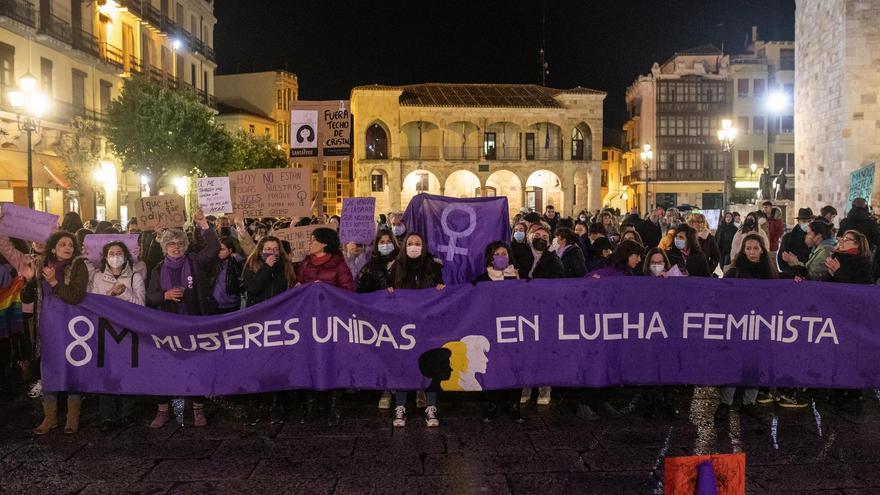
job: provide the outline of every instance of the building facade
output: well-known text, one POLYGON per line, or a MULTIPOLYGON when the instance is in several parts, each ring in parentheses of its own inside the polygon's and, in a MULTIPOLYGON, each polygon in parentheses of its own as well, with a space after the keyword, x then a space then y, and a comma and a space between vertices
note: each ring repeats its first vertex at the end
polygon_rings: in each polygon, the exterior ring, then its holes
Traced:
POLYGON ((730 154, 722 150, 716 135, 723 119, 730 118, 732 101, 730 87, 730 59, 716 47, 708 45, 678 53, 662 64, 654 64, 650 74, 641 76, 626 90, 626 102, 630 118, 624 125, 624 160, 630 173, 623 180, 631 190, 632 204, 642 212, 653 206, 667 207, 688 204, 707 209, 721 208, 730 161, 730 154), (643 160, 641 154, 645 145, 649 145, 654 155, 643 160))
POLYGON ((24 74, 33 75, 39 82, 39 90, 49 98, 49 107, 34 135, 33 169, 36 208, 61 215, 67 211, 78 211, 86 218, 124 219, 132 215, 133 200, 141 195, 141 180, 136 175, 123 172, 103 141, 100 145, 100 159, 94 166, 94 173, 83 179, 78 190, 64 179, 65 164, 58 154, 60 143, 70 131, 70 121, 76 117, 101 123, 111 100, 119 96, 124 78, 140 74, 169 87, 193 93, 206 105, 214 106, 213 88, 216 65, 213 47, 213 29, 216 21, 211 0, 101 0, 94 2, 75 0, 8 0, 0 3, 0 139, 0 200, 27 205, 26 169, 27 151, 26 139, 17 124, 17 114, 8 97, 24 74))
POLYGON ((420 84, 407 86, 363 86, 352 90, 351 104, 354 121, 353 156, 356 196, 376 196, 378 212, 403 210, 415 194, 425 192, 455 197, 507 196, 512 214, 524 207, 540 210, 551 204, 565 215, 573 215, 584 208, 595 209, 601 205, 601 157, 604 92, 583 88, 563 90, 531 85, 489 84, 420 84))
POLYGON ((630 209, 629 196, 628 188, 624 185, 623 180, 628 174, 625 162, 623 159, 623 150, 616 146, 609 146, 607 145, 602 147, 601 176, 602 206, 626 212, 630 209))
MULTIPOLYGON (((797 104, 795 115, 796 203, 801 206, 833 205, 842 213, 849 208, 848 200, 850 173, 871 162, 880 162, 880 58, 876 55, 880 44, 880 3, 875 0, 797 0, 795 22, 796 56, 797 69, 795 91, 797 104)), ((875 174, 870 203, 876 207, 880 202, 880 179, 875 174)))

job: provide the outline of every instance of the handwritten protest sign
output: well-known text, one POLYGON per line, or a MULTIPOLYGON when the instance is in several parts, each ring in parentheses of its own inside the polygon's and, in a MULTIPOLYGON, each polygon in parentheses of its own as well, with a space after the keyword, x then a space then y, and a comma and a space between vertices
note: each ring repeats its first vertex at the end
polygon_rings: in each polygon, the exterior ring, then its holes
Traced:
POLYGON ((311 169, 279 168, 277 169, 262 169, 231 172, 229 176, 232 190, 233 212, 237 218, 288 217, 298 217, 310 215, 311 209, 311 169))
POLYGON ((871 162, 851 173, 850 184, 848 198, 848 202, 852 202, 855 198, 864 198, 870 203, 873 189, 876 164, 875 162, 871 162))
POLYGON ((340 241, 344 244, 350 242, 369 244, 373 241, 376 233, 375 212, 376 197, 356 197, 354 198, 344 198, 341 219, 339 228, 340 236, 340 241))
POLYGON ((197 179, 198 204, 206 215, 222 213, 232 213, 233 211, 230 186, 229 177, 208 177, 197 179))
POLYGON ((135 213, 138 220, 138 224, 142 229, 149 230, 155 230, 159 228, 167 228, 182 227, 186 219, 186 211, 184 198, 176 194, 145 197, 140 198, 135 201, 135 213))
POLYGON ((308 254, 308 244, 311 234, 318 228, 330 228, 335 230, 335 226, 327 224, 316 224, 311 225, 274 230, 271 235, 290 242, 291 252, 290 257, 292 262, 298 262, 303 260, 308 254))
POLYGON ((58 215, 51 214, 34 210, 11 203, 3 203, 0 209, 1 216, 0 221, 0 235, 17 238, 29 241, 45 242, 58 225, 58 215))
POLYGON ((104 246, 112 242, 120 241, 124 243, 134 259, 136 259, 138 252, 138 244, 139 234, 91 234, 85 237, 83 249, 84 254, 95 267, 99 269, 104 246))

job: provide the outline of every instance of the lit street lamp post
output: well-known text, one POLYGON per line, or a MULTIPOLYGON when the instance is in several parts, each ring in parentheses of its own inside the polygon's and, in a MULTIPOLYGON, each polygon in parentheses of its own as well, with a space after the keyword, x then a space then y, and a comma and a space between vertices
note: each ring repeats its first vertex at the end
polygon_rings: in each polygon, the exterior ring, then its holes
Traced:
POLYGON ((17 121, 18 129, 27 134, 27 182, 28 204, 29 208, 34 209, 33 172, 33 158, 32 133, 38 131, 40 124, 39 120, 49 107, 49 100, 47 96, 37 90, 37 79, 28 72, 19 79, 19 84, 17 89, 9 92, 10 103, 17 113, 17 121))
POLYGON ((643 146, 643 150, 640 155, 645 171, 645 214, 650 210, 649 197, 649 187, 650 179, 649 174, 650 162, 655 156, 650 144, 645 143, 643 146))
POLYGON ((730 163, 724 169, 723 199, 722 208, 726 211, 728 207, 729 195, 728 197, 729 178, 730 170, 733 165, 733 154, 732 149, 737 133, 737 129, 733 127, 731 119, 722 119, 722 128, 717 131, 717 135, 723 151, 730 153, 730 163))

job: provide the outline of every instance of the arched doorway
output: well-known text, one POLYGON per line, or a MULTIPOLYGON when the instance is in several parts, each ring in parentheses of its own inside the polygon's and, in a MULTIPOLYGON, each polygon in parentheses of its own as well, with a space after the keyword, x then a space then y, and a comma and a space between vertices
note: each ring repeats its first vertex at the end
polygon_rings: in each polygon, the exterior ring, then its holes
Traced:
POLYGON ((413 196, 419 193, 424 192, 432 194, 440 194, 440 182, 436 175, 426 170, 415 170, 406 176, 403 182, 403 188, 401 192, 401 209, 405 210, 413 196))
POLYGON ((568 214, 565 208, 561 180, 554 172, 547 170, 539 170, 532 173, 527 180, 526 187, 526 207, 532 208, 536 211, 543 212, 547 205, 553 205, 557 212, 568 214))
POLYGON ((478 197, 482 196, 480 179, 474 173, 466 170, 457 170, 447 177, 443 195, 458 198, 465 198, 478 197))
POLYGON ((516 174, 507 170, 500 170, 491 174, 486 182, 487 190, 493 191, 495 196, 507 196, 511 217, 518 213, 523 206, 522 201, 522 182, 516 174))
POLYGON ((383 160, 389 158, 388 149, 388 136, 384 127, 377 122, 375 122, 368 127, 365 134, 365 159, 372 160, 383 160))

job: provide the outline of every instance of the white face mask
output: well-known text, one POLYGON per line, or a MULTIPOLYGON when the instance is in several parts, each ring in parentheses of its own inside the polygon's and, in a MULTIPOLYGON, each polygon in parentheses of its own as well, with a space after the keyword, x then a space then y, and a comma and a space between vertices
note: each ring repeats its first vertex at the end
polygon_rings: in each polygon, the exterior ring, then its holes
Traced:
POLYGON ((665 265, 663 264, 651 264, 650 266, 650 270, 653 276, 660 276, 665 270, 665 265))
POLYGON ((685 249, 687 245, 687 241, 685 240, 679 239, 675 239, 674 242, 675 247, 681 250, 685 249))
POLYGON ((418 258, 421 254, 422 250, 422 246, 407 246, 406 249, 406 253, 409 258, 413 259, 418 258))
POLYGON ((381 255, 386 256, 390 254, 394 251, 394 245, 390 243, 387 243, 383 244, 379 244, 378 246, 378 250, 381 255))
POLYGON ((401 224, 397 224, 399 225, 394 225, 392 228, 392 232, 395 236, 399 237, 403 235, 406 231, 405 225, 401 224))
POLYGON ((809 222, 804 222, 806 223, 800 223, 799 225, 801 229, 802 229, 805 233, 809 225, 809 222))
POLYGON ((110 256, 107 258, 107 262, 110 267, 116 269, 121 268, 125 263, 125 258, 122 256, 110 256))

